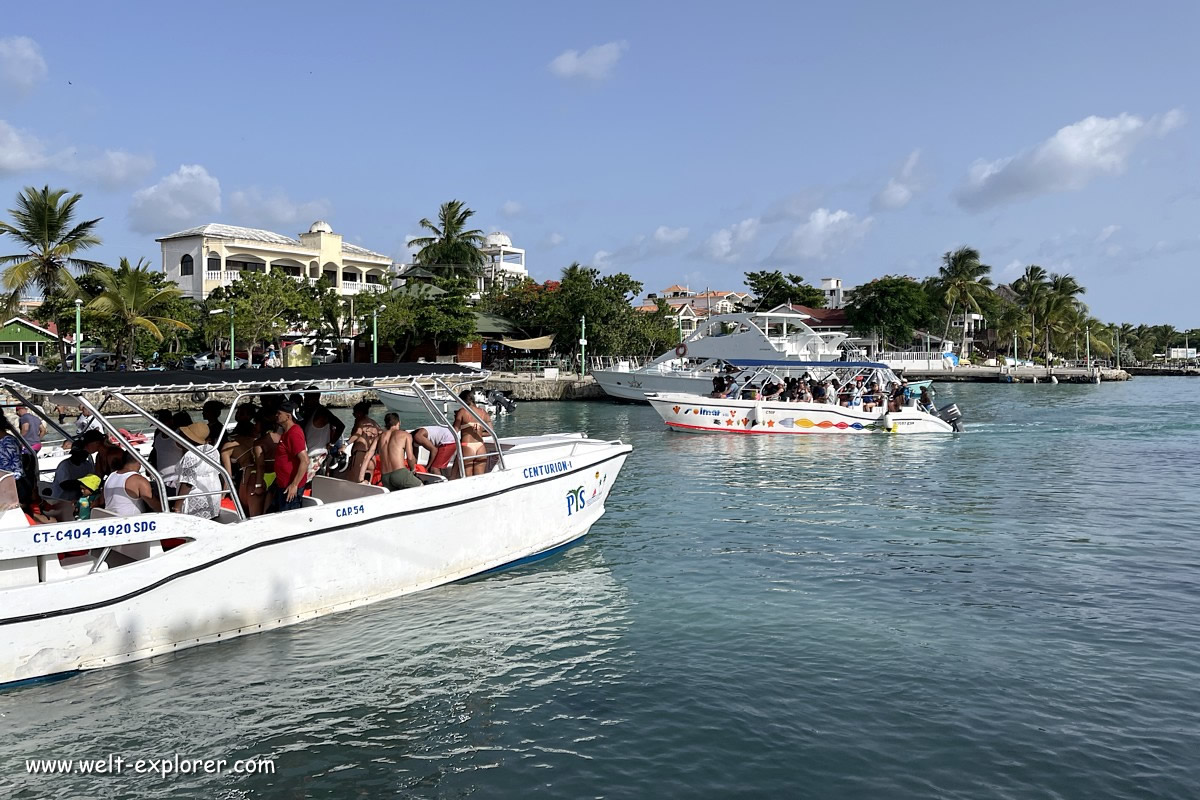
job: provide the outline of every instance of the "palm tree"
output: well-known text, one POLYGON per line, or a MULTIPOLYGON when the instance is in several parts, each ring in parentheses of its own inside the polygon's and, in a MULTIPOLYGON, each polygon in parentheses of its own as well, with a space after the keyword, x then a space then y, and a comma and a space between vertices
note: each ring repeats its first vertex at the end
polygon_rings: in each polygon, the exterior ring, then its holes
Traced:
MULTIPOLYGON (((44 299, 60 293, 71 299, 80 295, 71 269, 90 270, 101 266, 98 262, 79 258, 78 253, 102 243, 94 232, 100 218, 74 224, 75 207, 82 196, 77 193, 65 198, 67 189, 51 190, 45 185, 41 190, 28 186, 18 196, 16 209, 9 209, 13 223, 0 223, 0 233, 16 240, 24 252, 0 257, 0 266, 5 267, 2 278, 8 313, 16 313, 22 294, 35 289, 44 299)), ((60 363, 66 363, 66 342, 60 335, 58 343, 60 363)), ((61 319, 55 321, 60 331, 65 327, 61 319)))
POLYGON ((1047 281, 1048 276, 1045 270, 1037 265, 1028 265, 1021 277, 1012 283, 1011 287, 1018 297, 1021 304, 1029 316, 1030 324, 1030 331, 1029 358, 1033 357, 1037 330, 1036 319, 1041 305, 1044 301, 1048 292, 1047 281))
MULTIPOLYGON (((981 264, 979 252, 973 248, 962 247, 957 250, 943 254, 943 263, 939 270, 939 281, 944 293, 944 301, 949 307, 943 339, 947 338, 956 305, 961 305, 966 314, 968 309, 978 314, 980 310, 978 298, 991 288, 992 282, 988 275, 991 266, 981 264)), ((966 327, 964 323, 964 346, 966 337, 966 327)))
POLYGON ((165 338, 161 329, 192 330, 188 324, 154 313, 181 296, 181 290, 176 285, 156 286, 150 264, 143 259, 131 266, 127 258, 121 258, 117 271, 102 266, 95 273, 104 290, 88 304, 88 309, 112 316, 121 322, 128 333, 127 348, 127 361, 131 366, 135 355, 136 333, 141 328, 160 342, 165 338))
POLYGON ((427 218, 420 219, 419 226, 428 231, 431 235, 414 239, 409 242, 410 246, 419 247, 416 257, 417 263, 427 266, 445 266, 452 275, 462 269, 473 276, 486 261, 481 249, 485 241, 483 231, 476 229, 466 229, 467 220, 476 213, 457 199, 441 204, 436 224, 427 218))

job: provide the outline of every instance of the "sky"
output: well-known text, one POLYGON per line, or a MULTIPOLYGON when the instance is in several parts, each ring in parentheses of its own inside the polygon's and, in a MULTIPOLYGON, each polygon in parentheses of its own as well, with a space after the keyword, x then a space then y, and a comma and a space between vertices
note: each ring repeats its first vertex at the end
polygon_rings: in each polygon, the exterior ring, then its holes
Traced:
POLYGON ((740 289, 747 270, 772 269, 854 285, 887 274, 932 275, 947 249, 976 247, 998 282, 1010 282, 1032 262, 1081 280, 1092 312, 1104 321, 1199 327, 1200 109, 1200 5, 1193 3, 737 3, 369 3, 243 2, 234 3, 17 4, 0 17, 0 209, 9 208, 24 186, 47 184, 80 192, 82 215, 101 218, 99 261, 145 256, 162 265, 157 237, 207 222, 260 227, 293 236, 323 218, 348 240, 406 262, 408 241, 445 200, 460 199, 475 211, 477 228, 508 232, 536 280, 554 278, 572 261, 631 274, 651 292, 679 282, 695 289, 740 289))

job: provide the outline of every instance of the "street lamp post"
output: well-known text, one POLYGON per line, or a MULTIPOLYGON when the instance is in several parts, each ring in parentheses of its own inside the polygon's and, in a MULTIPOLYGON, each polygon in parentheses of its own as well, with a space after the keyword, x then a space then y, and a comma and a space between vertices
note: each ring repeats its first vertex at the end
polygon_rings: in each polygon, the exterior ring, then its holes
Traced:
POLYGON ((75 302, 75 339, 74 343, 75 347, 75 371, 79 372, 81 368, 80 366, 81 324, 81 316, 82 300, 76 297, 75 302))
POLYGON ((372 315, 373 319, 373 329, 372 333, 373 351, 373 359, 372 363, 378 364, 378 312, 386 309, 386 305, 380 305, 373 309, 372 315))
POLYGON ((579 341, 581 349, 581 353, 580 378, 586 377, 586 347, 587 343, 586 336, 586 317, 581 317, 581 333, 579 341))
POLYGON ((225 313, 229 315, 230 330, 229 335, 229 345, 230 349, 229 356, 229 370, 235 370, 234 337, 234 316, 232 312, 232 308, 227 309, 216 309, 210 310, 209 314, 213 316, 225 313))

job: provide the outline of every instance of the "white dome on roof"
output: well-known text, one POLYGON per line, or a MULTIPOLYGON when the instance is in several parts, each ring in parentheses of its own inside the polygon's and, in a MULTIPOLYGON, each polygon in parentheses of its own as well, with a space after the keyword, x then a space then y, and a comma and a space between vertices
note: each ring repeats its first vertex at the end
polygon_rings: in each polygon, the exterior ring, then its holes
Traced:
POLYGON ((333 230, 330 224, 326 221, 322 220, 318 220, 311 225, 308 232, 311 233, 333 233, 333 230))
POLYGON ((496 246, 511 247, 512 243, 509 236, 501 232, 496 231, 487 235, 485 239, 486 246, 496 246))

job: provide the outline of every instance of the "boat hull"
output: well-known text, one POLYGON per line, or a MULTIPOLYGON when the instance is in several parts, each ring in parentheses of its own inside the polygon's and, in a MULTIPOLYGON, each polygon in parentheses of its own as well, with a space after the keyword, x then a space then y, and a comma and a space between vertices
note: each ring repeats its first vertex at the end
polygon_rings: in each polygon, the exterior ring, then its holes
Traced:
POLYGON ((665 373, 656 370, 648 371, 594 370, 592 374, 597 383, 608 396, 622 401, 647 403, 646 393, 702 393, 711 390, 713 377, 718 373, 712 371, 702 375, 676 374, 665 373))
MULTIPOLYGON (((0 661, 0 684, 117 664, 276 628, 481 574, 560 549, 581 538, 602 515, 607 494, 631 449, 628 445, 563 437, 559 442, 505 452, 508 469, 416 489, 317 505, 227 525, 177 514, 147 514, 138 517, 29 528, 25 539, 51 538, 41 549, 53 553, 56 531, 91 529, 83 545, 92 547, 180 537, 193 540, 170 551, 123 566, 55 581, 0 588, 0 646, 9 657, 0 661), (121 532, 96 542, 104 523, 115 523, 120 532, 129 521, 154 524, 153 533, 121 532)), ((13 547, 5 547, 0 556, 13 559, 13 547)))
POLYGON ((682 432, 760 435, 853 434, 886 433, 950 433, 954 431, 950 424, 913 406, 906 406, 896 413, 877 409, 870 412, 829 404, 719 399, 693 394, 667 394, 650 395, 646 399, 669 427, 682 432))

